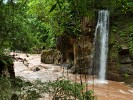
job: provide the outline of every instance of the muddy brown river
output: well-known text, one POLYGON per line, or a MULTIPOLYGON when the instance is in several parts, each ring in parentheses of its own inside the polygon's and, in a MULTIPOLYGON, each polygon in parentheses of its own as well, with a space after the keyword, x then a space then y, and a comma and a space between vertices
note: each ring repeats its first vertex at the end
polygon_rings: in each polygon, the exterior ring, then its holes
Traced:
MULTIPOLYGON (((18 59, 14 61, 14 67, 16 76, 20 76, 28 80, 33 81, 39 79, 45 82, 55 80, 60 77, 64 76, 66 79, 75 80, 75 77, 77 82, 80 82, 80 78, 79 75, 75 75, 70 73, 67 73, 67 71, 65 68, 64 70, 62 66, 59 66, 51 64, 45 64, 41 63, 40 58, 40 54, 29 54, 27 55, 23 53, 10 53, 12 54, 10 55, 15 54, 15 58, 18 59)), ((108 84, 93 84, 88 82, 90 80, 92 80, 92 76, 88 76, 85 81, 84 77, 85 78, 83 74, 82 76, 82 80, 83 82, 87 82, 87 88, 93 90, 97 99, 98 100, 133 100, 133 88, 132 88, 127 85, 126 85, 122 82, 108 81, 108 84)), ((50 100, 48 99, 43 99, 43 98, 40 100, 50 100)), ((95 83, 95 81, 93 82, 95 83)))

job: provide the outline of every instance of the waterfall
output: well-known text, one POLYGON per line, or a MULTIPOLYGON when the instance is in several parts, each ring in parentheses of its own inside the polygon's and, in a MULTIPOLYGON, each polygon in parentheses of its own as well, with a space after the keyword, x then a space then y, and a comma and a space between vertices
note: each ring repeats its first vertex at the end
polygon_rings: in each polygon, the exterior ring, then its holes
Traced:
POLYGON ((108 10, 100 10, 98 13, 98 20, 97 25, 95 31, 95 36, 93 45, 94 47, 92 57, 93 55, 93 64, 91 66, 93 67, 93 71, 95 70, 94 74, 97 74, 98 78, 97 76, 98 80, 96 81, 99 83, 106 83, 106 68, 107 64, 108 50, 108 41, 109 25, 109 14, 108 10))
POLYGON ((106 10, 101 10, 103 11, 99 11, 99 16, 97 17, 99 17, 98 22, 100 25, 99 26, 100 30, 99 28, 100 32, 100 53, 99 51, 100 55, 100 61, 99 62, 100 66, 98 67, 100 67, 98 75, 98 79, 102 81, 105 81, 106 75, 106 70, 107 62, 108 48, 108 40, 109 26, 109 12, 106 10))

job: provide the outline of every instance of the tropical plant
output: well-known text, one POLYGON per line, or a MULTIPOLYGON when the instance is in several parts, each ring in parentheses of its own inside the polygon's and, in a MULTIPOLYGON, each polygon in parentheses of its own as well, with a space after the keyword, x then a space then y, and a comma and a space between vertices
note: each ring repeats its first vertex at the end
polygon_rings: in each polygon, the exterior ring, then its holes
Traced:
POLYGON ((74 82, 67 80, 55 80, 57 81, 52 81, 47 83, 47 91, 45 91, 52 95, 53 100, 57 100, 61 99, 66 100, 72 99, 85 100, 93 100, 96 98, 92 95, 94 94, 93 91, 90 90, 83 93, 81 92, 84 90, 84 86, 83 86, 79 83, 74 82))
POLYGON ((3 100, 9 100, 11 97, 12 92, 11 91, 11 84, 8 78, 4 78, 0 77, 0 84, 1 82, 0 88, 1 92, 0 90, 0 99, 3 100))

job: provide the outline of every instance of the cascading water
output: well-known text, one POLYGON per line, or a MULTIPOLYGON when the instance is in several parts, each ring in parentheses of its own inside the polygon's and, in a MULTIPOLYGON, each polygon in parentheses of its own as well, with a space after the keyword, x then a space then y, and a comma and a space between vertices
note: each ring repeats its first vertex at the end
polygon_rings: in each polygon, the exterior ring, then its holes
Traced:
POLYGON ((107 62, 108 48, 108 40, 109 26, 109 12, 106 10, 101 10, 103 11, 99 11, 99 19, 98 23, 100 24, 98 28, 101 28, 99 29, 100 31, 100 58, 99 62, 100 66, 98 67, 100 67, 98 75, 98 79, 102 81, 105 81, 106 75, 106 70, 107 62))
POLYGON ((97 25, 95 31, 95 36, 93 46, 94 46, 93 53, 93 65, 90 66, 93 66, 93 72, 95 69, 95 72, 94 73, 98 75, 98 78, 97 82, 100 83, 106 83, 106 68, 107 64, 108 48, 108 41, 109 25, 109 14, 108 10, 100 10, 98 13, 98 20, 97 25))

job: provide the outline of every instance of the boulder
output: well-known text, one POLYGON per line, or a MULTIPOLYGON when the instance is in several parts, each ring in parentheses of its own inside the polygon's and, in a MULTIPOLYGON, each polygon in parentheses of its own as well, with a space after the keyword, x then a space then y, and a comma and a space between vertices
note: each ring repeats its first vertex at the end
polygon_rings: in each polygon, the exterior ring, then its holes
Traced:
POLYGON ((48 50, 43 50, 41 56, 41 62, 47 64, 60 64, 61 62, 61 56, 62 56, 60 51, 55 49, 50 49, 48 50))
POLYGON ((122 64, 128 64, 133 63, 133 60, 130 54, 129 49, 126 45, 122 45, 118 53, 119 53, 119 62, 122 64))
POLYGON ((119 74, 124 74, 133 75, 133 64, 125 64, 121 65, 121 67, 119 69, 119 74))
POLYGON ((107 79, 115 81, 122 81, 128 83, 132 84, 130 83, 133 82, 133 77, 130 76, 133 76, 133 63, 127 64, 121 64, 118 62, 109 62, 108 70, 107 75, 107 79))
POLYGON ((33 69, 34 72, 42 70, 38 67, 37 67, 33 69))
POLYGON ((126 83, 131 85, 132 87, 133 85, 133 75, 130 75, 126 77, 125 80, 126 83))
POLYGON ((10 56, 6 56, 4 55, 0 57, 0 77, 11 77, 9 78, 14 79, 15 77, 14 67, 13 60, 10 56))
POLYGON ((122 81, 122 80, 119 74, 117 73, 111 72, 113 71, 108 71, 107 79, 109 80, 118 81, 122 81))
POLYGON ((129 49, 127 45, 126 44, 122 44, 120 47, 119 54, 121 55, 125 55, 129 54, 129 49))
POLYGON ((120 54, 120 57, 119 62, 122 64, 128 64, 133 63, 133 60, 129 54, 125 55, 121 56, 120 54))

